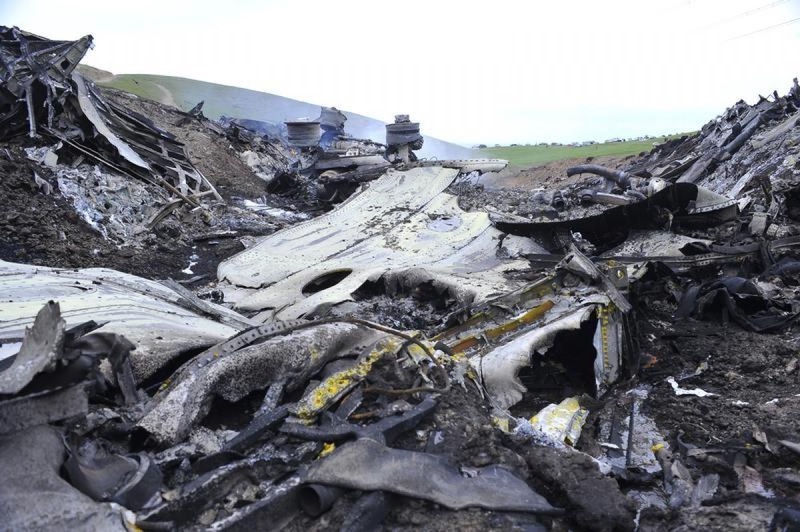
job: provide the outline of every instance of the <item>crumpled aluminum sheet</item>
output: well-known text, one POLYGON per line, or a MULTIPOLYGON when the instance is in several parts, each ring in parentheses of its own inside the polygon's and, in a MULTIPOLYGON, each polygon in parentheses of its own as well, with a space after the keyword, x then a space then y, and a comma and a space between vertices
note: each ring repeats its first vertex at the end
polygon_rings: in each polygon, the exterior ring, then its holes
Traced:
MULTIPOLYGON (((132 364, 137 381, 148 377, 174 357, 188 350, 213 345, 234 335, 239 329, 220 323, 179 305, 180 295, 158 282, 104 268, 70 269, 51 268, 0 261, 0 292, 4 295, 0 306, 0 340, 24 338, 26 327, 31 325, 40 309, 50 300, 58 301, 68 328, 90 320, 107 323, 96 331, 122 334, 137 346, 132 353, 132 364)), ((242 318, 230 310, 208 303, 217 311, 233 318, 242 318)))
POLYGON ((493 349, 487 353, 476 355, 470 358, 470 362, 480 377, 483 384, 497 407, 507 408, 519 402, 527 390, 517 375, 521 368, 530 364, 532 353, 549 348, 558 333, 567 330, 576 330, 595 312, 597 305, 593 303, 583 302, 572 307, 564 301, 559 301, 560 305, 566 303, 566 309, 562 306, 557 307, 548 313, 556 318, 527 331, 513 339, 493 349))
POLYGON ((232 402, 240 400, 252 391, 265 388, 280 378, 289 379, 288 388, 292 389, 305 382, 326 363, 341 356, 360 353, 384 334, 350 324, 326 324, 280 336, 276 336, 225 355, 213 356, 207 364, 175 373, 167 387, 154 396, 152 409, 137 423, 160 442, 173 444, 186 437, 193 426, 204 417, 210 407, 211 398, 215 395, 232 402))
MULTIPOLYGON (((321 306, 341 303, 367 281, 375 281, 385 274, 402 275, 407 272, 417 282, 432 280, 438 287, 446 287, 462 302, 479 301, 517 287, 502 274, 508 270, 529 268, 526 260, 500 260, 496 255, 502 233, 493 227, 486 212, 464 212, 459 208, 455 197, 441 192, 456 178, 458 170, 428 166, 402 172, 391 170, 330 213, 266 237, 258 244, 220 263, 217 277, 236 286, 226 292, 226 301, 234 301, 237 308, 248 310, 276 309, 274 316, 281 319, 291 319, 311 314, 321 306), (336 272, 346 276, 333 286, 312 293, 305 287, 336 272), (250 288, 243 294, 241 287, 250 288)), ((535 253, 538 249, 532 242, 527 252, 535 253)), ((263 313, 262 320, 271 317, 274 313, 263 313)))
POLYGON ((496 465, 475 469, 466 474, 451 464, 442 456, 426 453, 391 448, 367 438, 347 443, 334 451, 330 456, 315 462, 310 466, 305 478, 306 482, 335 485, 366 491, 388 491, 411 497, 429 500, 451 509, 479 507, 495 510, 517 511, 547 514, 559 514, 560 510, 554 507, 523 480, 515 476, 511 471, 496 465))
POLYGON ((0 513, 3 517, 2 528, 6 530, 30 531, 49 530, 83 530, 126 531, 133 525, 134 515, 118 505, 96 502, 72 486, 58 474, 65 457, 65 449, 61 434, 54 428, 47 426, 38 426, 8 436, 0 437, 0 473, 4 481, 0 484, 0 513))

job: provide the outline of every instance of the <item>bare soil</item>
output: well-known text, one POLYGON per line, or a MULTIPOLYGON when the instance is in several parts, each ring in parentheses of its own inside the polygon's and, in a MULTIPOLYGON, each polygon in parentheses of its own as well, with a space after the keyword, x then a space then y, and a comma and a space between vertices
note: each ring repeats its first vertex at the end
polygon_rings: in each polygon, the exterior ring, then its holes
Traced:
POLYGON ((616 169, 621 168, 635 156, 620 157, 610 156, 595 157, 579 158, 556 161, 536 166, 523 168, 517 167, 510 167, 498 173, 491 173, 483 175, 479 182, 487 188, 502 188, 515 189, 521 191, 529 191, 538 188, 548 188, 561 187, 578 182, 583 178, 578 175, 570 177, 566 177, 566 170, 573 166, 590 163, 616 169))
POLYGON ((152 246, 141 250, 119 249, 88 224, 75 210, 68 200, 59 194, 56 179, 48 170, 27 159, 23 148, 27 142, 8 146, 4 149, 5 157, 1 164, 0 192, 0 260, 66 268, 107 267, 150 278, 176 277, 185 266, 189 253, 189 243, 169 235, 166 228, 150 235, 152 246), (40 190, 34 180, 34 172, 49 183, 53 191, 48 195, 40 190))

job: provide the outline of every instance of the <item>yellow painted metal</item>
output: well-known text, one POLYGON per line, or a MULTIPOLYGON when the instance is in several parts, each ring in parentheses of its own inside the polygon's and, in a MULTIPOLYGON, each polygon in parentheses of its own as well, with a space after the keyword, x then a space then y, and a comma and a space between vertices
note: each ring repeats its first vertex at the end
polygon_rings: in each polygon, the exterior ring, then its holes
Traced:
POLYGON ((461 353, 482 343, 482 338, 495 339, 507 333, 515 330, 525 325, 530 324, 543 317, 554 305, 553 301, 548 300, 528 311, 521 316, 496 327, 487 329, 478 334, 461 339, 451 347, 452 353, 461 353))

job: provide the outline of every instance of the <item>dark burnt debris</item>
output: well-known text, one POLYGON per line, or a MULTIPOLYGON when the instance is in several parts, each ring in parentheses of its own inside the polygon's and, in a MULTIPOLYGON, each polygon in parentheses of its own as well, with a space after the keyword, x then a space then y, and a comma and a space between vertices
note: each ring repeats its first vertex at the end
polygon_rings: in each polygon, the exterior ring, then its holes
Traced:
POLYGON ((96 85, 75 69, 93 40, 53 41, 5 26, 0 31, 0 151, 3 155, 0 229, 0 508, 6 528, 16 530, 55 528, 265 530, 485 529, 628 530, 794 530, 800 527, 800 437, 796 415, 800 400, 797 318, 800 314, 800 86, 749 105, 740 101, 693 136, 667 141, 645 154, 602 166, 588 160, 548 179, 549 187, 491 188, 484 174, 505 168, 499 160, 419 161, 420 125, 403 114, 386 127, 386 145, 349 136, 344 112, 322 107, 319 117, 270 124, 242 117, 208 120, 200 102, 188 113, 96 85))
POLYGON ((158 184, 185 201, 197 205, 197 198, 209 194, 219 196, 210 184, 186 158, 181 144, 142 115, 132 112, 105 100, 93 84, 73 71, 92 43, 92 36, 87 36, 75 42, 55 42, 12 28, 3 27, 0 31, 2 42, 2 59, 3 99, 1 112, 4 128, 0 134, 4 140, 16 134, 26 124, 30 137, 36 137, 39 132, 58 140, 75 151, 78 157, 86 157, 122 174, 158 184))

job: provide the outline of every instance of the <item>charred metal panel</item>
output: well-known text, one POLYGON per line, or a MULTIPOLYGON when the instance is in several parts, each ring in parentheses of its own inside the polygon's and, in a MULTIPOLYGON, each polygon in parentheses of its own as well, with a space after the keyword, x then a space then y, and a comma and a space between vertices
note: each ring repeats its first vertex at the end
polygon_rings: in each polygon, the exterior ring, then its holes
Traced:
POLYGON ((58 93, 69 89, 71 73, 92 45, 92 36, 88 35, 76 41, 53 41, 21 30, 15 27, 0 26, 0 102, 0 138, 7 138, 21 132, 27 123, 30 136, 37 135, 37 125, 46 116, 44 122, 49 127, 53 127, 57 108, 62 102, 52 101, 57 97, 58 93))

